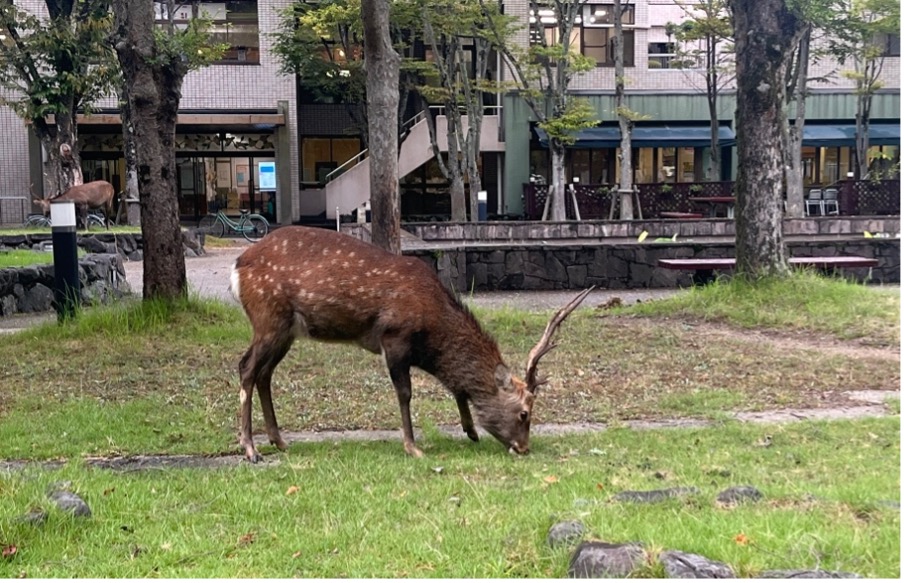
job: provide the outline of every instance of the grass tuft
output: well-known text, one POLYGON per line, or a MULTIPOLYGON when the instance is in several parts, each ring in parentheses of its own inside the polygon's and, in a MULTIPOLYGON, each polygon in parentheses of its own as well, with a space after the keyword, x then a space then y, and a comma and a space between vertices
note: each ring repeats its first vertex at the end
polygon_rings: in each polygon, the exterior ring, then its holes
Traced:
POLYGON ((872 338, 878 343, 892 345, 900 341, 899 326, 900 306, 897 288, 885 290, 835 278, 823 277, 810 270, 795 270, 791 277, 780 279, 769 278, 751 282, 738 278, 721 278, 706 286, 695 287, 673 297, 624 308, 614 312, 646 316, 689 317, 723 322, 744 328, 769 328, 789 331, 804 330, 830 333, 842 339, 872 338))

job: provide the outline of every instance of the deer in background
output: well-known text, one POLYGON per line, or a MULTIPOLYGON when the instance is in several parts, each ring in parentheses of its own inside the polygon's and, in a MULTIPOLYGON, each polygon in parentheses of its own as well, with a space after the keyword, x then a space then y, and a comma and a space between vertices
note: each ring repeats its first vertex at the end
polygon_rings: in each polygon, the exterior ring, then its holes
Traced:
POLYGON ((80 213, 83 225, 87 228, 87 214, 89 209, 104 208, 105 220, 107 230, 113 217, 113 210, 114 188, 112 184, 103 180, 98 180, 71 187, 59 196, 49 199, 33 199, 34 203, 40 205, 45 216, 49 215, 51 202, 73 201, 80 213))
POLYGON ((538 375, 539 360, 556 346, 551 342, 557 328, 593 288, 583 291, 551 318, 539 343, 529 353, 524 381, 512 375, 494 339, 484 331, 472 313, 444 286, 430 267, 417 258, 398 256, 344 234, 319 228, 283 227, 245 251, 234 263, 230 288, 245 310, 254 331, 251 345, 240 361, 240 445, 251 463, 262 460, 251 438, 252 392, 257 387, 269 441, 281 450, 287 448, 278 428, 271 396, 271 375, 297 338, 305 337, 320 341, 353 343, 384 358, 401 410, 403 446, 407 453, 420 458, 422 452, 416 447, 410 414, 411 385, 410 368, 414 365, 437 378, 453 395, 458 407, 462 429, 473 442, 479 440, 469 406, 473 404, 479 424, 513 453, 528 453, 532 410, 539 387, 547 381, 538 375))

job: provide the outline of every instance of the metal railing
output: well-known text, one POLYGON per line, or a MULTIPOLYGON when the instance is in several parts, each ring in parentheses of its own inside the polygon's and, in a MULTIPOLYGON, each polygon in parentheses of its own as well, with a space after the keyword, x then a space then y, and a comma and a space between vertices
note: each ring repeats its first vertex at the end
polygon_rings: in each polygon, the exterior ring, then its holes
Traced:
MULTIPOLYGON (((364 149, 353 157, 344 162, 335 169, 328 173, 324 180, 324 184, 328 184, 362 161, 368 156, 368 149, 364 149)), ((425 118, 425 112, 421 111, 402 123, 400 130, 400 135, 404 137, 414 126, 425 118)), ((498 115, 504 106, 498 105, 491 106, 483 106, 483 115, 498 115)), ((429 106, 429 110, 433 117, 445 115, 445 106, 429 106)), ((467 115, 467 108, 461 105, 459 109, 461 114, 467 115)))

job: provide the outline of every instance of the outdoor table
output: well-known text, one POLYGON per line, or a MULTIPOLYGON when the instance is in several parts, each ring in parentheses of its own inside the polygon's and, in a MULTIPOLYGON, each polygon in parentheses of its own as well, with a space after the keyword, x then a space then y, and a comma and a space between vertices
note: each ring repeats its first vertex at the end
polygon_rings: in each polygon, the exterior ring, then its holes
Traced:
POLYGON ((727 218, 734 218, 734 205, 736 201, 736 197, 732 196, 704 196, 702 197, 688 197, 688 200, 694 203, 708 205, 708 216, 713 217, 717 216, 716 211, 719 206, 725 206, 727 218))

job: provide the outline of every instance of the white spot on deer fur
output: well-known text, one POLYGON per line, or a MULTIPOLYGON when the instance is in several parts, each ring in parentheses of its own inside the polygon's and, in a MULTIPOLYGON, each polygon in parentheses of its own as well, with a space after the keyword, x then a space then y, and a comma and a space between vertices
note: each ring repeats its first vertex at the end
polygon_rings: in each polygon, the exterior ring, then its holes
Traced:
POLYGON ((361 259, 357 261, 359 266, 363 266, 364 265, 364 261, 365 260, 361 259))
POLYGON ((361 286, 357 288, 357 290, 359 293, 363 293, 365 289, 363 286, 361 286))
POLYGON ((240 293, 241 289, 240 280, 240 275, 237 269, 235 264, 233 264, 231 273, 230 278, 230 289, 234 297, 237 301, 241 301, 240 293))
POLYGON ((346 261, 342 263, 342 267, 345 268, 351 267, 350 266, 350 264, 346 261))

